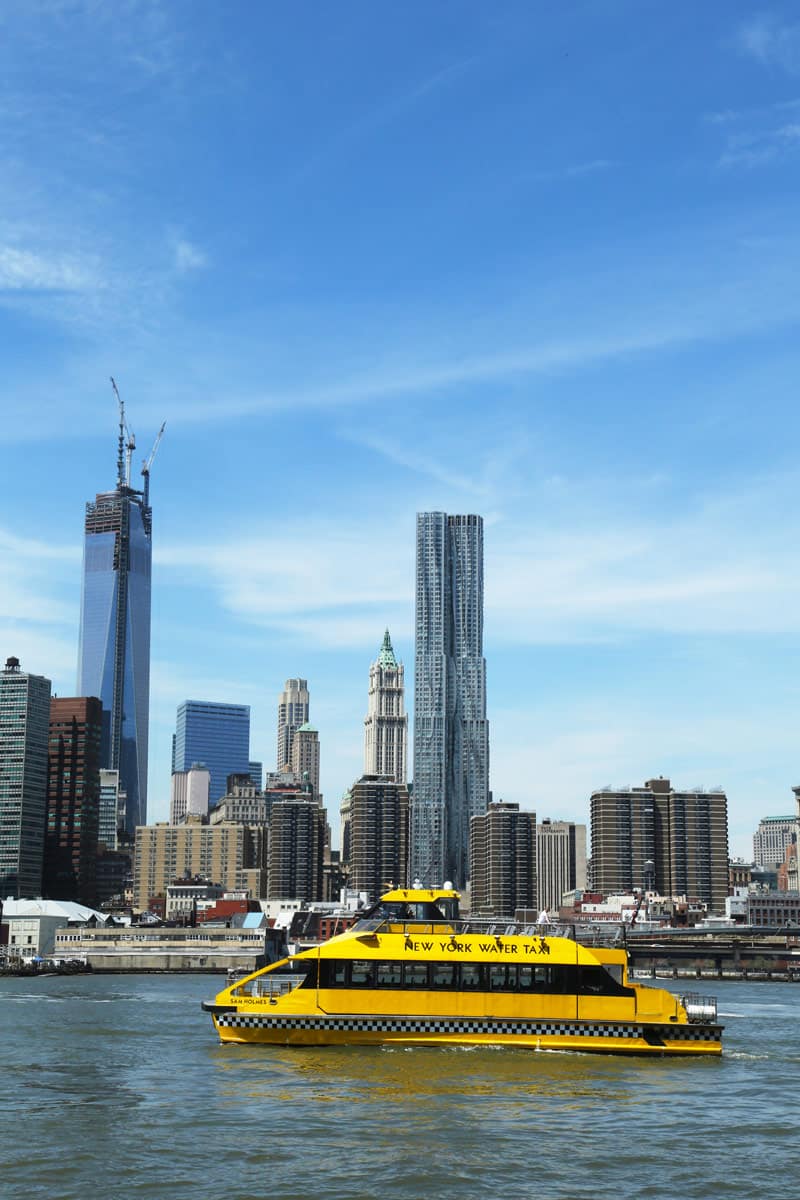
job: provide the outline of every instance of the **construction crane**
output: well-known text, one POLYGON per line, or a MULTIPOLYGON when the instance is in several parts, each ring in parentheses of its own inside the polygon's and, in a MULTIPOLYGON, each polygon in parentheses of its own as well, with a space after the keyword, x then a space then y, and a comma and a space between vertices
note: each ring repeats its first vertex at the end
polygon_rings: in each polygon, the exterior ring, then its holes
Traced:
POLYGON ((109 378, 119 406, 120 425, 118 459, 118 487, 130 487, 131 463, 133 452, 135 448, 135 436, 128 428, 125 418, 124 402, 122 400, 113 376, 109 378))
POLYGON ((145 508, 149 505, 149 485, 150 471, 165 429, 166 421, 161 425, 148 458, 143 461, 141 472, 144 479, 144 486, 143 491, 145 508))

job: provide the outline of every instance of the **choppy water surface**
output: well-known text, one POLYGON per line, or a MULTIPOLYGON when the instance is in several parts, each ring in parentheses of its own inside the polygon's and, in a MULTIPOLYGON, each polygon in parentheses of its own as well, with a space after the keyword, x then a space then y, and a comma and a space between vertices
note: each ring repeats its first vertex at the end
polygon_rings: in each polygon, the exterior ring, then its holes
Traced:
POLYGON ((118 1196, 130 1200, 187 1200, 327 1197, 331 1200, 554 1197, 568 1200, 797 1197, 794 1165, 800 1093, 800 987, 791 984, 723 983, 703 989, 717 994, 727 1032, 721 1061, 659 1060, 517 1050, 221 1047, 198 1001, 223 986, 221 977, 85 976, 0 980, 0 1195, 31 1200, 118 1196))

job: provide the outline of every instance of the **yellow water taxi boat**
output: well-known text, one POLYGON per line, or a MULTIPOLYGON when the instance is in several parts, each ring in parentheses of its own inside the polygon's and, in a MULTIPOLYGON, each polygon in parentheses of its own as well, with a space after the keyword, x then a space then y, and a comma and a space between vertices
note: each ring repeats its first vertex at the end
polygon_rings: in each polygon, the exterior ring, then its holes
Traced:
POLYGON ((451 889, 392 889, 349 930, 318 946, 268 966, 228 987, 203 1005, 223 1042, 287 1045, 363 1044, 442 1044, 512 1046, 540 1049, 671 1055, 720 1055, 722 1027, 716 1023, 716 1001, 706 997, 683 997, 630 981, 625 945, 583 945, 574 927, 530 926, 458 918, 459 894, 451 889))

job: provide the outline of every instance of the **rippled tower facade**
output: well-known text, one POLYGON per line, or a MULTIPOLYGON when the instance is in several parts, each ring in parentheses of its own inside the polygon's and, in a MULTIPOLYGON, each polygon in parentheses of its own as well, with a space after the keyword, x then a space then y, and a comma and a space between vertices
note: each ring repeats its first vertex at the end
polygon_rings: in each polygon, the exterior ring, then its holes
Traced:
POLYGON ((432 887, 448 880, 462 888, 469 876, 469 832, 471 816, 485 813, 489 802, 489 728, 486 716, 486 668, 483 653, 483 519, 477 515, 417 514, 415 660, 414 765, 410 837, 410 877, 432 887))
POLYGON ((100 697, 103 708, 102 766, 119 772, 119 788, 126 792, 125 831, 133 837, 137 825, 146 825, 150 663, 152 516, 148 494, 149 475, 144 471, 144 489, 140 491, 130 487, 130 449, 125 464, 123 435, 124 415, 120 424, 117 489, 99 495, 86 506, 77 694, 100 697))

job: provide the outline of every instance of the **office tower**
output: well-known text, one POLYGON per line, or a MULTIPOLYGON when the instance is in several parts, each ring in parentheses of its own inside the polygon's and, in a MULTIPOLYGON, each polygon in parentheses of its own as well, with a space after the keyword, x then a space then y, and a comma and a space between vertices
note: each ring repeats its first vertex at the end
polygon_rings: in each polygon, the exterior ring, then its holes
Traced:
POLYGON ((209 811, 210 771, 205 765, 195 763, 186 771, 176 771, 171 775, 170 824, 177 824, 189 814, 203 817, 207 816, 209 811))
POLYGON ((553 821, 545 818, 537 827, 536 851, 537 863, 537 907, 557 916, 564 893, 586 889, 586 826, 566 821, 553 821))
POLYGON ((724 791, 675 791, 664 777, 647 781, 643 788, 596 791, 591 797, 592 876, 594 889, 604 894, 623 893, 652 884, 653 889, 667 896, 682 895, 703 901, 712 913, 723 913, 728 881, 727 799, 724 791))
POLYGON ((100 772, 103 713, 101 701, 97 697, 53 698, 50 703, 47 804, 43 889, 45 895, 53 899, 74 900, 87 904, 96 903, 96 865, 99 828, 100 772))
POLYGON ((409 789, 405 785, 390 778, 366 774, 353 784, 349 792, 348 839, 350 886, 358 892, 365 892, 375 901, 389 886, 406 887, 409 789))
POLYGON ((49 679, 22 672, 18 658, 9 657, 0 675, 0 899, 41 896, 45 828, 47 805, 48 742, 51 684, 49 679))
POLYGON ((340 803, 340 827, 341 849, 341 862, 347 867, 350 862, 352 798, 351 792, 348 788, 343 794, 340 803))
POLYGON ((178 706, 172 769, 174 773, 187 771, 195 764, 202 764, 210 771, 209 802, 216 803, 226 792, 228 774, 248 774, 250 765, 250 706, 215 702, 187 700, 178 706))
POLYGON ((254 760, 251 760, 248 767, 250 776, 253 783, 258 789, 262 789, 264 775, 263 762, 254 760))
POLYGON ((776 816, 762 818, 753 837, 753 861, 757 867, 775 870, 784 861, 787 848, 798 831, 798 819, 794 816, 776 816))
POLYGON ((463 887, 469 872, 469 824, 472 816, 485 814, 489 798, 489 729, 486 717, 486 674, 483 650, 483 518, 474 515, 452 516, 436 512, 417 514, 414 747, 414 766, 411 814, 410 877, 429 885, 440 885, 445 879, 463 887))
POLYGON ((278 772, 290 769, 294 736, 297 729, 309 721, 310 700, 307 679, 287 679, 285 688, 280 697, 278 707, 277 736, 277 755, 276 764, 278 772))
POLYGON ((227 890, 247 889, 254 898, 265 896, 268 834, 266 827, 231 824, 204 824, 201 817, 194 815, 178 826, 164 823, 138 828, 135 835, 133 881, 134 909, 139 912, 147 910, 151 897, 165 896, 167 887, 178 879, 195 876, 220 884, 227 890))
POLYGON ((323 867, 326 824, 326 814, 311 794, 307 792, 292 797, 287 796, 272 805, 270 820, 268 895, 269 899, 299 899, 310 902, 323 900, 323 867))
POLYGON ((143 490, 131 487, 131 459, 135 440, 128 433, 121 400, 116 490, 97 494, 94 502, 86 503, 77 694, 101 698, 104 712, 102 767, 119 771, 121 789, 126 793, 126 830, 131 837, 136 826, 146 822, 149 709, 151 599, 152 516, 149 500, 150 469, 163 427, 142 470, 143 490))
POLYGON ((406 752, 408 719, 404 709, 404 667, 396 659, 387 629, 377 658, 370 668, 369 680, 368 713, 365 719, 365 775, 378 775, 387 777, 399 784, 407 783, 407 765, 406 752))
POLYGON ((291 759, 290 766, 292 771, 302 782, 306 777, 312 788, 315 799, 321 803, 320 789, 320 758, 319 737, 317 729, 309 723, 305 723, 295 730, 292 739, 291 759))
POLYGON ((119 833, 124 830, 124 822, 126 807, 126 798, 119 786, 119 772, 108 769, 100 768, 100 789, 98 831, 98 842, 102 843, 110 850, 118 849, 119 833))
MULTIPOLYGON (((263 791, 255 786, 251 775, 229 775, 227 792, 210 812, 209 821, 214 824, 223 822, 252 825, 269 825, 272 801, 286 794, 285 792, 263 791)), ((292 794, 299 792, 300 788, 292 788, 292 794)))
POLYGON ((534 812, 520 812, 518 804, 497 802, 489 804, 485 813, 472 816, 470 827, 471 891, 471 911, 476 915, 513 919, 516 909, 532 909, 536 901, 536 817, 534 812))

